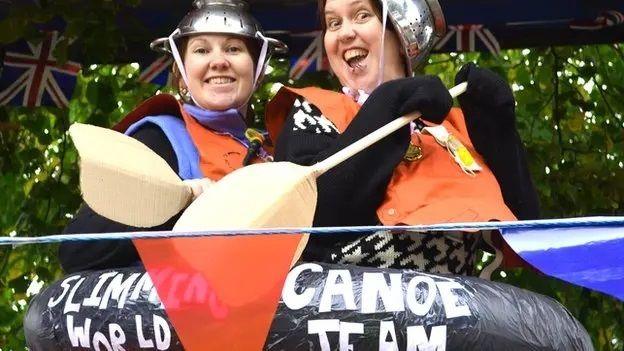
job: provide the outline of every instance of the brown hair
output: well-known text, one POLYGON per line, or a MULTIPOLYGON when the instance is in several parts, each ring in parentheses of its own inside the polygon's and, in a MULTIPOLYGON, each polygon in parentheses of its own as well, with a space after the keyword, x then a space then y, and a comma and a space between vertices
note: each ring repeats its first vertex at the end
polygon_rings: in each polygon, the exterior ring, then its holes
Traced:
MULTIPOLYGON (((318 18, 323 34, 324 34, 327 28, 326 29, 325 16, 325 7, 327 0, 319 0, 317 1, 318 7, 318 18)), ((378 0, 370 0, 374 10, 375 14, 380 20, 381 22, 382 7, 378 0)))

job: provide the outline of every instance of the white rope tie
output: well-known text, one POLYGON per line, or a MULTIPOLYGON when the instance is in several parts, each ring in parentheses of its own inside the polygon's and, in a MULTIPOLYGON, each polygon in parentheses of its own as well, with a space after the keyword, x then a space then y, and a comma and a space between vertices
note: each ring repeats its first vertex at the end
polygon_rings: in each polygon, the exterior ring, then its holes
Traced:
POLYGON ((378 86, 382 84, 384 80, 384 74, 385 52, 385 37, 387 21, 388 13, 388 8, 386 0, 381 0, 382 6, 382 28, 381 43, 380 52, 379 69, 379 73, 377 85, 378 86))
POLYGON ((258 60, 257 67, 255 74, 254 83, 253 85, 255 88, 257 83, 258 85, 258 81, 262 73, 263 73, 266 62, 264 61, 267 59, 268 47, 268 40, 261 32, 257 31, 256 36, 260 38, 263 42, 262 46, 258 60))
POLYGON ((174 39, 174 36, 180 33, 180 29, 177 29, 169 35, 168 39, 171 50, 174 60, 176 64, 188 91, 189 95, 194 103, 199 107, 203 107, 199 104, 197 102, 193 96, 190 90, 189 80, 187 76, 183 61, 180 54, 174 39))

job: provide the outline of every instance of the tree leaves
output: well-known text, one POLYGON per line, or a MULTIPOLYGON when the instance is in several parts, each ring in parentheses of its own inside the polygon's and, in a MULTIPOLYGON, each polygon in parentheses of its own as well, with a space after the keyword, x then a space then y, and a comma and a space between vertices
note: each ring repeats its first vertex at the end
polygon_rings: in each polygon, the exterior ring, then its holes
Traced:
MULTIPOLYGON (((44 107, 34 109, 2 107, 0 114, 7 116, 7 121, 19 125, 19 129, 0 130, 0 150, 4 150, 0 165, 2 172, 0 176, 0 232, 5 235, 33 236, 60 233, 81 202, 78 186, 77 155, 67 136, 67 128, 73 121, 109 126, 114 124, 140 101, 153 94, 158 87, 137 82, 139 67, 130 65, 122 66, 102 65, 88 70, 86 75, 79 75, 77 88, 68 110, 44 107)), ((25 349, 21 323, 26 304, 30 296, 27 292, 33 281, 49 283, 63 276, 56 258, 56 245, 38 245, 9 250, 5 247, 0 249, 0 317, 0 341, 0 349, 7 350, 25 349)))
MULTIPOLYGON (((427 73, 440 75, 450 85, 460 66, 471 60, 505 75, 514 88, 517 105, 517 127, 526 144, 531 171, 540 196, 543 218, 561 218, 575 216, 606 215, 619 215, 623 213, 620 205, 624 192, 624 157, 623 129, 624 100, 621 93, 624 89, 624 57, 618 44, 585 47, 565 47, 506 51, 501 54, 502 60, 494 61, 490 55, 476 54, 435 55, 430 61, 443 63, 430 65, 425 69, 427 73), (555 121, 555 111, 560 119, 555 121)), ((592 335, 597 350, 624 350, 624 330, 622 324, 624 304, 604 295, 579 288, 523 270, 517 270, 507 273, 503 281, 554 297, 570 309, 592 335)))

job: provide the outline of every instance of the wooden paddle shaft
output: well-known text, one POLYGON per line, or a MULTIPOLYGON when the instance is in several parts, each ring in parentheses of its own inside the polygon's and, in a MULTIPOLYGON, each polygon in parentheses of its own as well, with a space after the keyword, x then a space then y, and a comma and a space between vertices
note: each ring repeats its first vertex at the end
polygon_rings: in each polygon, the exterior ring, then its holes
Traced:
MULTIPOLYGON (((312 166, 313 171, 317 177, 346 160, 397 130, 413 121, 421 116, 420 112, 414 112, 412 113, 398 118, 350 145, 335 154, 320 162, 312 166)), ((467 83, 465 82, 457 85, 449 90, 450 95, 454 98, 466 91, 467 83)))

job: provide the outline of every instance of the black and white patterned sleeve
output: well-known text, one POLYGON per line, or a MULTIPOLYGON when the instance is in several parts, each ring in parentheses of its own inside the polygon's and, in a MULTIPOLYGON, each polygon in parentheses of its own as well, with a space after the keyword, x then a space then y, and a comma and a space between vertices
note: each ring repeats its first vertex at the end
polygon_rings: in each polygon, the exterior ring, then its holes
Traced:
MULTIPOLYGON (((383 139, 328 171, 317 179, 318 196, 313 225, 317 227, 328 226, 374 225, 379 222, 375 211, 381 203, 394 170, 405 154, 409 141, 409 127, 407 126, 383 139)), ((387 123, 390 119, 386 102, 382 99, 377 103, 373 102, 362 108, 342 133, 314 106, 305 101, 299 100, 294 104, 276 143, 275 154, 275 161, 288 161, 303 165, 311 165, 324 159, 372 132, 387 123)), ((304 253, 305 259, 320 260, 330 247, 336 247, 352 241, 362 234, 342 234, 338 236, 312 236, 304 253)))
POLYGON ((321 134, 326 134, 332 136, 337 137, 338 131, 334 124, 322 114, 320 110, 315 106, 304 100, 296 99, 294 103, 292 117, 294 125, 292 129, 294 132, 301 131, 308 133, 321 134))
POLYGON ((329 119, 325 117, 317 107, 302 99, 296 99, 286 121, 281 133, 277 139, 275 151, 275 161, 287 161, 302 165, 310 165, 329 152, 339 135, 339 131, 329 119))

